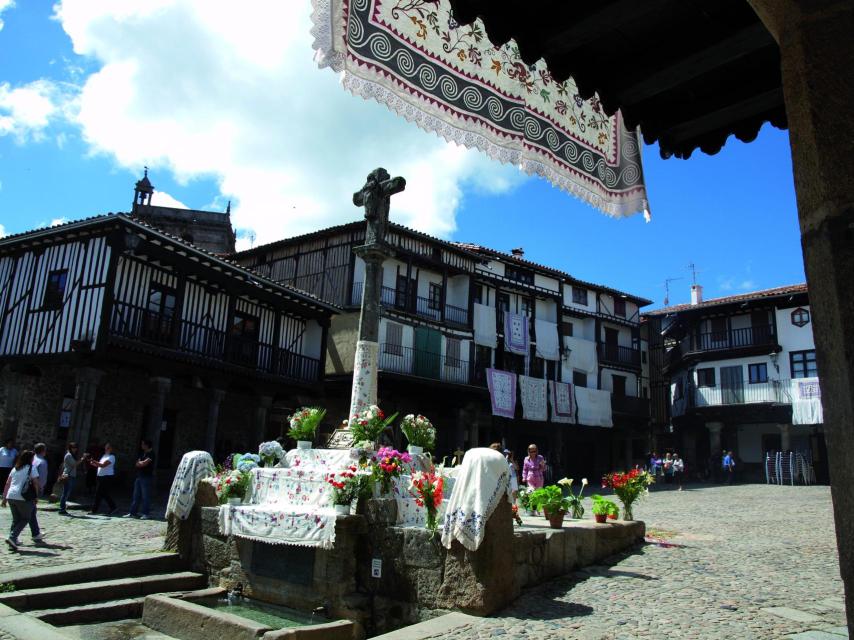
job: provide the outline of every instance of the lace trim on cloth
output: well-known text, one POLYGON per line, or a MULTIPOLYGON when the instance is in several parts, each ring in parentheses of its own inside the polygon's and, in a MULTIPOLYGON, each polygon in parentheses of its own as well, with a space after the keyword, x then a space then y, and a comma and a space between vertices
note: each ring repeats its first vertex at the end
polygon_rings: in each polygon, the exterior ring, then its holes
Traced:
POLYGON ((320 509, 310 512, 259 505, 245 505, 239 506, 225 505, 220 508, 219 517, 220 529, 223 535, 231 535, 251 540, 272 544, 282 544, 329 549, 334 547, 336 516, 333 509, 329 508, 320 509))
POLYGON ((454 143, 481 150, 494 159, 519 166, 526 173, 541 176, 610 216, 623 217, 642 210, 649 220, 638 135, 625 129, 620 113, 606 117, 596 96, 586 100, 580 97, 573 81, 555 83, 542 59, 534 65, 524 64, 513 41, 497 48, 490 43, 479 20, 465 28, 455 23, 447 0, 312 0, 312 30, 317 65, 341 73, 343 86, 354 95, 379 102, 421 128, 454 143))
POLYGON ((183 455, 176 472, 175 477, 171 486, 166 509, 166 515, 173 514, 183 520, 188 517, 193 507, 199 482, 204 479, 215 475, 215 468, 213 460, 209 453, 204 451, 192 451, 183 455))
POLYGON ((370 406, 376 404, 377 394, 378 342, 358 340, 354 361, 354 382, 351 395, 350 412, 351 417, 361 412, 370 406))

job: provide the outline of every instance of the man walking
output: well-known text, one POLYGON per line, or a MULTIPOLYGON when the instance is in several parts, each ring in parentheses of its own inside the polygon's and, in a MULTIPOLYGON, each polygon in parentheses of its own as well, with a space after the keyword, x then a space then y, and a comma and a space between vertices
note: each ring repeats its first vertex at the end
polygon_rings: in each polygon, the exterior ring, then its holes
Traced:
POLYGON ((48 472, 48 464, 45 455, 47 446, 43 443, 37 443, 34 447, 34 456, 32 464, 33 469, 38 473, 39 485, 31 514, 29 520, 29 525, 33 541, 36 542, 42 542, 44 538, 39 525, 37 513, 38 509, 38 498, 43 494, 47 482, 48 472))
POLYGON ((141 442, 141 451, 135 465, 137 472, 137 476, 134 482, 133 495, 129 513, 123 517, 137 517, 138 512, 140 519, 149 519, 151 488, 152 488, 155 456, 153 452, 151 442, 144 438, 141 442))
POLYGON ((5 485, 6 480, 13 469, 15 460, 17 456, 18 452, 14 445, 14 438, 8 438, 5 442, 3 447, 0 447, 0 487, 6 486, 5 485))
POLYGON ((723 455, 722 468, 725 480, 724 480, 727 485, 731 485, 733 481, 735 463, 732 450, 723 455))

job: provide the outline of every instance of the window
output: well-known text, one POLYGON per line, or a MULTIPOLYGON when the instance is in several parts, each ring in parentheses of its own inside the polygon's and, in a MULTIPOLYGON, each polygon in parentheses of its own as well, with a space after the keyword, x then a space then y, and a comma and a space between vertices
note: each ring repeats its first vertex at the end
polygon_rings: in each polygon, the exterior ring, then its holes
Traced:
POLYGON ((815 354, 815 350, 792 352, 790 355, 791 377, 796 378, 816 377, 818 375, 815 354))
POLYGON ((572 302, 578 304, 586 306, 588 305, 588 291, 582 288, 573 286, 572 289, 572 302))
POLYGON ((492 348, 480 345, 476 345, 475 352, 475 381, 482 383, 486 383, 486 369, 492 367, 492 348))
POLYGON ((533 272, 522 269, 512 266, 506 266, 505 271, 505 277, 509 279, 528 284, 534 284, 534 276, 533 272))
POLYGON ((543 378, 544 370, 544 359, 539 357, 534 357, 531 361, 529 375, 534 378, 543 378))
POLYGON ((674 386, 673 395, 673 400, 676 401, 683 399, 683 379, 679 378, 676 382, 674 386))
POLYGON ((428 308, 432 310, 441 310, 441 305, 442 289, 441 285, 434 283, 430 283, 429 287, 428 308))
POLYGON ((587 373, 578 371, 573 371, 573 375, 572 379, 573 385, 581 387, 587 387, 587 373))
POLYGON ((642 364, 646 364, 648 356, 647 355, 647 351, 643 350, 645 351, 641 351, 641 360, 642 364))
POLYGON ((532 301, 528 298, 520 298, 519 300, 520 314, 531 318, 532 312, 532 301))
POLYGON ((727 319, 724 317, 711 318, 710 322, 711 332, 714 334, 726 334, 727 330, 727 319))
POLYGON ((447 337, 446 340, 446 344, 445 367, 460 368, 461 364, 461 343, 460 339, 447 337))
POLYGON ((175 314, 176 299, 174 291, 160 284, 153 283, 149 289, 147 308, 144 324, 145 338, 161 342, 168 342, 172 335, 172 320, 175 314))
POLYGON ((798 327, 802 327, 806 325, 810 322, 810 316, 809 311, 803 308, 799 308, 794 310, 791 314, 791 320, 792 324, 798 327))
POLYGON ((546 361, 546 378, 549 380, 557 380, 557 361, 546 361))
POLYGON ((66 269, 49 272, 43 300, 42 308, 47 309, 56 309, 61 307, 63 302, 66 286, 68 270, 66 269))
POLYGON ((473 302, 479 304, 483 304, 483 289, 482 285, 473 285, 473 302))
POLYGON ((616 316, 626 318, 626 301, 623 299, 614 297, 614 315, 616 316))
POLYGON ((703 368, 701 369, 697 369, 697 381, 698 387, 716 387, 715 372, 715 368, 703 368))
POLYGON ((383 346, 383 352, 387 354, 399 356, 403 356, 402 337, 402 325, 390 322, 386 324, 386 329, 385 342, 383 346))
POLYGON ((759 383, 763 383, 768 381, 767 370, 767 363, 754 363, 752 364, 748 364, 749 382, 750 384, 759 383))
POLYGON ((518 375, 525 375, 525 356, 505 352, 502 356, 503 358, 503 370, 515 373, 518 375))
POLYGON ((623 375, 612 374, 612 391, 615 396, 620 397, 626 397, 626 385, 627 377, 623 375))
POLYGON ((563 336, 573 336, 573 323, 569 321, 563 321, 561 324, 561 332, 563 336))
POLYGON ((247 366, 254 366, 256 362, 258 347, 259 319, 254 316, 238 312, 234 316, 229 333, 229 349, 232 359, 247 366))

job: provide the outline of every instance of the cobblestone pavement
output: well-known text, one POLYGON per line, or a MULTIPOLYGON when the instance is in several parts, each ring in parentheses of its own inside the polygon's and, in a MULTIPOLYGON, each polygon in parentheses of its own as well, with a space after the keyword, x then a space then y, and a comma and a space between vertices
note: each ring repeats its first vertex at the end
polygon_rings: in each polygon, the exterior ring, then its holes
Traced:
MULTIPOLYGON (((22 545, 17 553, 10 551, 4 543, 0 542, 0 583, 6 572, 33 568, 102 560, 131 554, 152 552, 162 548, 167 523, 162 520, 153 519, 144 521, 131 518, 111 517, 103 515, 91 516, 82 510, 71 510, 68 516, 59 515, 53 507, 39 508, 39 522, 44 534, 45 542, 40 544, 32 542, 28 528, 18 537, 22 545)), ((0 540, 8 536, 11 523, 11 516, 8 507, 0 510, 0 540)))
POLYGON ((655 491, 635 508, 635 518, 647 522, 648 538, 665 542, 648 544, 633 553, 620 554, 609 566, 593 566, 527 591, 501 614, 439 636, 446 639, 539 638, 627 639, 634 638, 724 638, 731 639, 780 638, 811 629, 835 629, 844 626, 843 587, 839 574, 829 487, 713 486, 681 491, 655 491))

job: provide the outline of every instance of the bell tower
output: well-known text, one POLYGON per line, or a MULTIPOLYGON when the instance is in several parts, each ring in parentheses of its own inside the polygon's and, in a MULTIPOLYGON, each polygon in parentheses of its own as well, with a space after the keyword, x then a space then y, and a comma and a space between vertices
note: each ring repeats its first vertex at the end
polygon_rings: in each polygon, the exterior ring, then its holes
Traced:
POLYGON ((133 213, 135 214, 138 208, 144 206, 150 206, 154 188, 148 177, 148 169, 146 165, 144 169, 144 175, 142 179, 136 182, 135 187, 135 191, 133 207, 133 213))

